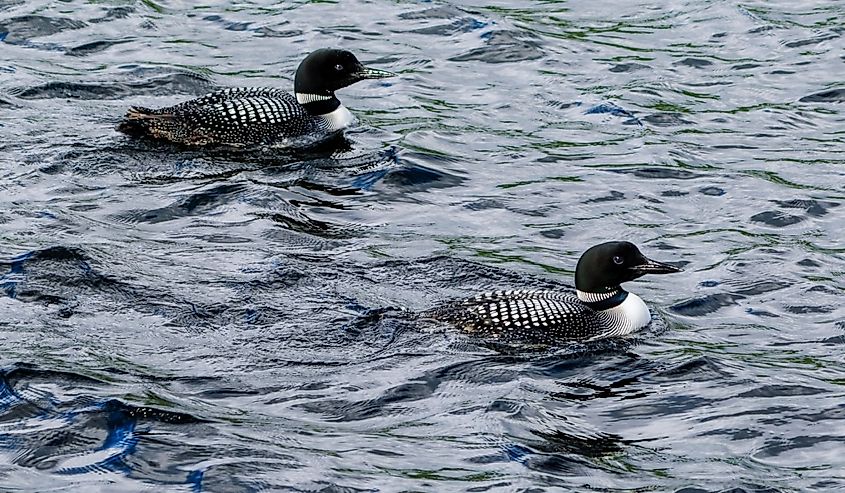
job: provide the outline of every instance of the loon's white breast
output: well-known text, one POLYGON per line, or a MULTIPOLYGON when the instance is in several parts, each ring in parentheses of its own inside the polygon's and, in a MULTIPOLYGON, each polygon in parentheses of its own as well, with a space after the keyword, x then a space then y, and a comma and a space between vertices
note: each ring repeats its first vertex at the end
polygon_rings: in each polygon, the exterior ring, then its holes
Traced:
POLYGON ((627 335, 645 327, 650 323, 651 319, 650 310, 642 299, 635 294, 628 292, 624 301, 620 304, 614 307, 598 312, 601 317, 606 320, 606 324, 611 330, 593 338, 627 335))
POLYGON ((355 123, 356 119, 352 113, 347 108, 341 104, 338 108, 328 114, 320 115, 318 118, 324 121, 325 129, 330 132, 333 132, 345 129, 355 123))
MULTIPOLYGON (((356 120, 354 116, 344 105, 341 104, 331 112, 314 117, 319 120, 322 128, 329 132, 333 132, 345 129, 353 124, 356 120)), ((296 99, 300 104, 305 105, 310 103, 326 101, 333 99, 333 96, 303 93, 296 93, 296 99)))

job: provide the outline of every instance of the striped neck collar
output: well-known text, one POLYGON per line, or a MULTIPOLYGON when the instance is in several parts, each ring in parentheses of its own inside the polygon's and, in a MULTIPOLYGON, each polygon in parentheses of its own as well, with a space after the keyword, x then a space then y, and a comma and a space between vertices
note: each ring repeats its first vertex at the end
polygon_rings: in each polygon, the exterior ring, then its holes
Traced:
POLYGON ((585 304, 596 311, 608 310, 617 306, 624 302, 629 293, 620 287, 612 291, 604 293, 596 293, 576 291, 578 298, 585 304))
POLYGON ((297 101, 313 116, 325 115, 331 113, 337 109, 341 104, 334 94, 323 95, 306 93, 295 93, 297 101))

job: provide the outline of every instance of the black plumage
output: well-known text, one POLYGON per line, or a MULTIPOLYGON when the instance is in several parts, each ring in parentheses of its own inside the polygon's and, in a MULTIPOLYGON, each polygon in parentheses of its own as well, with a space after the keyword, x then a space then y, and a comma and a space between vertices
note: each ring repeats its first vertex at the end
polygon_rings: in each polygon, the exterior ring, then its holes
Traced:
POLYGON ((608 324, 608 317, 586 305, 576 295, 564 292, 516 290, 512 291, 497 291, 481 294, 472 298, 447 303, 426 313, 427 317, 445 321, 474 336, 506 343, 521 343, 552 344, 556 342, 585 340, 601 336, 612 329, 608 324))
POLYGON ((279 89, 267 88, 233 88, 219 91, 169 107, 158 109, 135 107, 129 109, 125 119, 118 127, 119 131, 132 135, 140 135, 190 145, 224 144, 231 145, 241 145, 275 143, 284 144, 286 140, 326 131, 325 124, 308 113, 303 105, 299 104, 294 96, 279 89))

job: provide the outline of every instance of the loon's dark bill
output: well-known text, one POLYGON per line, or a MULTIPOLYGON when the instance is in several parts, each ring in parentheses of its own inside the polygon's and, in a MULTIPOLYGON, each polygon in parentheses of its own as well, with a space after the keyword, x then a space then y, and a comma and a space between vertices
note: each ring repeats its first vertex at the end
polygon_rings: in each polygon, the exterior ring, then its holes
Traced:
POLYGON ((646 263, 638 265, 632 266, 629 269, 634 273, 639 276, 647 274, 665 274, 682 272, 682 269, 671 265, 659 262, 646 258, 646 263))
POLYGON ((353 74, 354 77, 360 80, 369 79, 380 79, 384 78, 393 77, 397 74, 388 71, 382 70, 366 67, 362 67, 353 74))

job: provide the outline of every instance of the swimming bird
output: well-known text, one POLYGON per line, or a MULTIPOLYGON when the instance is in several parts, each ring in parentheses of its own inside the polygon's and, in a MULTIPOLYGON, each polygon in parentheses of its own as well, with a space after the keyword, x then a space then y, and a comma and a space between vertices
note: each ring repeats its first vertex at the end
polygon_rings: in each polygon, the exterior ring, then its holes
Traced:
POLYGON ((529 290, 497 291, 481 294, 472 298, 449 302, 426 313, 424 317, 449 323, 472 335, 504 343, 549 345, 562 342, 587 341, 629 334, 648 325, 651 319, 649 309, 640 297, 623 289, 620 284, 634 280, 646 274, 662 274, 680 272, 678 268, 646 258, 634 244, 626 241, 612 241, 593 246, 583 253, 576 266, 575 281, 576 293, 555 291, 529 290))
POLYGON ((194 146, 217 144, 236 146, 267 144, 283 147, 315 143, 351 125, 355 120, 350 111, 343 106, 334 92, 364 79, 379 79, 394 76, 391 72, 365 67, 351 52, 337 49, 319 49, 309 54, 300 64, 296 72, 294 84, 294 96, 278 88, 229 88, 172 106, 158 109, 131 107, 117 128, 120 132, 194 146))

